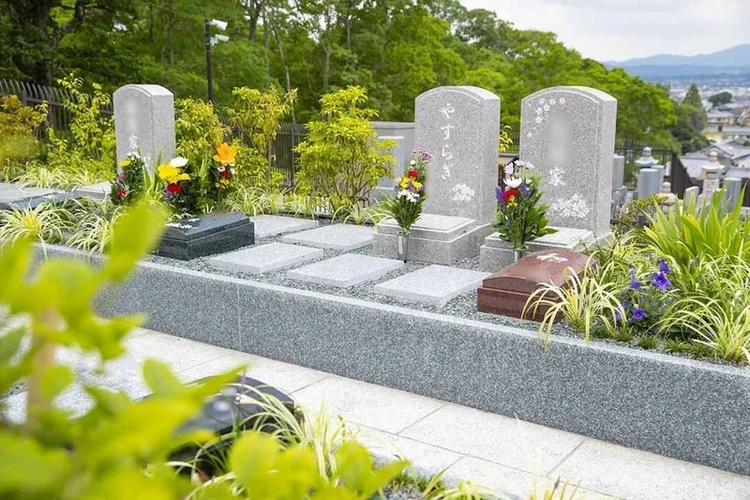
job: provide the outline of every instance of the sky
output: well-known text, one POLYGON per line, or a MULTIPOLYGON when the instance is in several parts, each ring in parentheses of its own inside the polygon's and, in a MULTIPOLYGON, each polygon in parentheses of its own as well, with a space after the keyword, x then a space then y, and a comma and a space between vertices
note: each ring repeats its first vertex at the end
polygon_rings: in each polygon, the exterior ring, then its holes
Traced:
POLYGON ((745 43, 750 43, 750 0, 459 0, 468 8, 482 8, 496 12, 499 18, 512 22, 519 28, 554 32, 564 44, 579 51, 583 56, 601 61, 608 60, 619 61, 658 54, 694 55, 713 52, 745 43))

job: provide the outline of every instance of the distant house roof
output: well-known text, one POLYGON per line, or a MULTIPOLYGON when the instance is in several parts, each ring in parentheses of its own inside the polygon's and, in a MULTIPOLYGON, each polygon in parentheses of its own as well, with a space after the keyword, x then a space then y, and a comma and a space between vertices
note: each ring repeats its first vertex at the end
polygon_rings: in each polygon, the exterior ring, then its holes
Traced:
POLYGON ((725 134, 746 135, 750 135, 750 127, 724 127, 722 131, 725 134))
POLYGON ((707 115, 709 120, 714 119, 721 119, 734 118, 734 114, 730 112, 714 110, 713 110, 707 113, 707 115))
POLYGON ((725 177, 733 177, 745 179, 750 179, 750 168, 732 167, 726 171, 725 177))
POLYGON ((733 158, 736 153, 735 149, 728 143, 713 143, 699 151, 693 153, 689 153, 693 158, 697 158, 700 154, 706 161, 709 153, 713 150, 716 150, 720 157, 729 158, 733 158))

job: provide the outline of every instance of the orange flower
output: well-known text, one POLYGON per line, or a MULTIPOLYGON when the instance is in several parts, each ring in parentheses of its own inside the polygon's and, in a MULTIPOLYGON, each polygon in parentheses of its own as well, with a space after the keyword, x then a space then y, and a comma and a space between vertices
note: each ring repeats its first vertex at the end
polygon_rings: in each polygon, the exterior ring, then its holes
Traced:
POLYGON ((214 160, 218 162, 225 167, 234 165, 237 152, 237 148, 232 146, 225 142, 221 143, 217 143, 216 148, 217 154, 213 156, 214 160))

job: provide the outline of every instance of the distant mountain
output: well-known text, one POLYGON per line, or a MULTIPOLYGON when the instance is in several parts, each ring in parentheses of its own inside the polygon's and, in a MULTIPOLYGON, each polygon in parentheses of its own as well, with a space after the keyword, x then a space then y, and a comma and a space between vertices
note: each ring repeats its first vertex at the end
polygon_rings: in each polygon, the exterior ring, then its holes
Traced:
POLYGON ((636 66, 700 66, 723 67, 737 67, 750 66, 750 43, 736 46, 731 48, 708 54, 703 54, 692 56, 670 55, 664 54, 641 58, 637 58, 619 62, 614 62, 610 61, 603 63, 607 65, 626 68, 636 66))
POLYGON ((734 79, 741 78, 747 75, 750 79, 750 44, 743 44, 735 47, 712 53, 693 56, 670 55, 665 54, 617 62, 611 61, 603 62, 609 68, 617 67, 625 69, 629 73, 636 75, 648 80, 661 81, 676 79, 700 79, 727 77, 734 79))

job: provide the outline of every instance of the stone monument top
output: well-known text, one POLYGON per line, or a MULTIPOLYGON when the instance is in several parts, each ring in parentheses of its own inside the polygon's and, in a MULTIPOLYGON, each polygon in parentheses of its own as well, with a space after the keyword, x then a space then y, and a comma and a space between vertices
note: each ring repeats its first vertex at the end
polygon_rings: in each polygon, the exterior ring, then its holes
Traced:
POLYGON ((487 225, 495 218, 497 203, 494 189, 497 185, 500 111, 500 98, 487 90, 477 87, 462 86, 458 87, 439 87, 426 92, 415 98, 415 145, 424 148, 433 155, 434 160, 428 167, 424 213, 463 217, 476 220, 478 225, 487 225))

